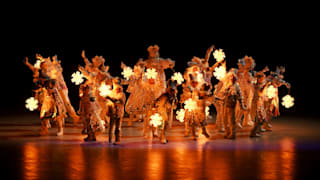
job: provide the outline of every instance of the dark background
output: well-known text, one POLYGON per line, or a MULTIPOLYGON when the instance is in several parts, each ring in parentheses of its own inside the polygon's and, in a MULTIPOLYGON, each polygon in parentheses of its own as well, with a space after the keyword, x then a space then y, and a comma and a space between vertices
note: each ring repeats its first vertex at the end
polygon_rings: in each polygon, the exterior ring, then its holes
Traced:
MULTIPOLYGON (((319 108, 319 84, 318 51, 319 44, 314 10, 303 13, 298 11, 306 7, 295 6, 295 9, 291 9, 287 6, 270 6, 260 13, 258 8, 253 12, 249 9, 237 9, 231 18, 223 19, 233 9, 225 9, 225 15, 212 11, 195 12, 191 11, 186 14, 176 14, 172 16, 167 12, 166 17, 160 17, 164 14, 147 12, 138 17, 125 16, 118 19, 112 16, 99 13, 103 18, 98 20, 94 18, 90 19, 72 18, 67 19, 50 17, 40 20, 36 18, 27 19, 22 16, 10 22, 4 29, 1 52, 1 102, 0 113, 4 115, 38 113, 25 110, 25 100, 32 95, 32 73, 23 63, 24 57, 29 57, 31 63, 35 63, 35 54, 38 53, 45 57, 58 55, 58 59, 62 61, 63 74, 69 90, 69 96, 76 110, 78 106, 78 86, 71 83, 71 74, 77 70, 78 65, 84 65, 81 55, 81 50, 86 50, 86 55, 90 59, 96 55, 102 55, 106 60, 106 65, 110 66, 110 73, 114 76, 121 76, 120 61, 132 67, 139 59, 148 57, 147 47, 156 44, 160 45, 160 56, 164 58, 170 58, 176 61, 175 71, 183 72, 187 65, 187 61, 191 60, 193 56, 204 57, 207 49, 212 45, 225 51, 228 69, 236 66, 238 59, 246 55, 251 56, 256 60, 256 70, 261 70, 267 65, 273 72, 278 64, 286 67, 285 80, 292 84, 291 94, 295 99, 295 106, 289 109, 281 108, 282 115, 287 115, 309 117, 320 117, 319 108), (50 48, 38 48, 44 46, 50 48), (62 46, 66 48, 56 48, 62 46), (62 25, 59 21, 63 21, 62 25)), ((279 89, 280 98, 287 94, 287 90, 284 86, 279 89)), ((213 65, 215 61, 212 56, 209 63, 213 65)), ((162 12, 166 12, 164 8, 162 12)))
MULTIPOLYGON (((77 70, 78 65, 85 65, 81 56, 81 51, 86 49, 86 55, 90 59, 96 55, 102 55, 106 60, 106 65, 110 65, 110 73, 114 76, 121 76, 120 62, 122 61, 129 66, 133 67, 139 58, 148 58, 148 53, 146 50, 149 45, 159 44, 160 48, 160 56, 164 58, 170 58, 176 61, 175 71, 183 72, 187 66, 186 62, 190 60, 193 56, 204 57, 207 49, 210 45, 214 44, 217 48, 221 48, 225 51, 228 69, 232 67, 236 67, 237 60, 247 55, 252 56, 255 60, 257 65, 255 70, 262 70, 267 64, 271 70, 275 70, 277 65, 281 65, 286 67, 285 80, 292 84, 291 94, 295 99, 295 107, 288 109, 281 107, 282 114, 286 115, 319 116, 317 109, 319 101, 317 85, 318 81, 318 74, 316 62, 308 57, 304 48, 300 48, 299 44, 294 44, 288 39, 272 39, 257 36, 257 38, 247 39, 240 41, 231 41, 208 37, 209 38, 198 40, 179 40, 171 39, 130 41, 124 40, 118 40, 116 43, 112 42, 106 42, 104 47, 97 48, 89 47, 46 48, 20 47, 6 47, 4 63, 2 66, 2 92, 1 113, 6 114, 16 113, 25 114, 31 113, 24 108, 25 100, 32 95, 31 91, 33 86, 32 79, 32 73, 22 62, 25 57, 29 57, 31 63, 35 63, 35 54, 38 53, 45 57, 56 55, 62 61, 63 73, 66 82, 69 89, 69 95, 72 103, 77 110, 79 100, 78 95, 78 86, 71 83, 71 74, 77 70)), ((287 94, 287 90, 284 86, 279 89, 280 98, 287 94)), ((215 61, 211 56, 210 61, 211 66, 215 61)), ((172 74, 170 70, 166 73, 172 74)))

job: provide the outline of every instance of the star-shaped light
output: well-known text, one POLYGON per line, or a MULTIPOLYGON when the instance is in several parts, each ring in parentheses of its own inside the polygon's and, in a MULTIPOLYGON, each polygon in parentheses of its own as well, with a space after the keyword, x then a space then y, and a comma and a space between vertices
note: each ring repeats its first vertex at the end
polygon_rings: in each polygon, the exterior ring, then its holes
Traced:
POLYGON ((181 73, 179 72, 175 72, 171 78, 173 80, 177 81, 178 85, 182 84, 183 81, 184 83, 184 79, 181 73))
POLYGON ((132 75, 134 74, 132 68, 128 67, 126 67, 122 70, 124 71, 121 73, 127 81, 128 80, 129 80, 132 75))
POLYGON ((213 73, 213 74, 216 78, 216 79, 220 80, 225 77, 226 73, 226 67, 224 66, 218 66, 220 67, 216 67, 213 73))
POLYGON ((99 94, 100 96, 105 97, 111 95, 112 91, 112 89, 110 85, 106 85, 103 81, 103 84, 102 82, 99 88, 100 93, 99 94))
POLYGON ((150 125, 154 127, 158 127, 158 126, 162 125, 162 121, 163 119, 160 115, 159 113, 156 113, 150 117, 150 125))
POLYGON ((276 97, 277 93, 277 89, 272 85, 268 86, 268 88, 266 90, 266 96, 270 99, 271 99, 275 97, 276 97))
POLYGON ((289 95, 284 96, 282 99, 282 105, 287 108, 291 108, 294 104, 294 98, 288 94, 289 95))
POLYGON ((71 81, 77 85, 79 85, 84 81, 84 77, 82 73, 78 71, 72 74, 72 78, 71 81))
POLYGON ((38 108, 38 100, 33 97, 31 97, 26 100, 26 105, 25 106, 28 110, 33 111, 38 108))
POLYGON ((178 122, 182 122, 180 123, 184 122, 185 112, 185 110, 183 109, 179 109, 181 110, 176 111, 176 119, 180 121, 178 122))
POLYGON ((187 99, 184 103, 184 109, 188 110, 190 112, 196 109, 197 105, 196 101, 195 101, 191 98, 187 99))
POLYGON ((217 62, 219 62, 223 60, 224 60, 225 56, 226 58, 225 54, 222 49, 218 49, 220 50, 216 49, 213 53, 213 55, 217 62))
POLYGON ((156 71, 156 69, 152 68, 151 69, 147 69, 147 73, 146 71, 144 74, 147 78, 148 79, 156 79, 158 74, 156 71))

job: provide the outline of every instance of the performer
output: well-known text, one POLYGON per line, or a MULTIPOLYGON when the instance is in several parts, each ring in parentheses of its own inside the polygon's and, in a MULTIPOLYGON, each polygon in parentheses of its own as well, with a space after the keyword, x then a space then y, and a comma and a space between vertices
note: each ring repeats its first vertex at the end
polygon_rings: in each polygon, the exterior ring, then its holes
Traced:
POLYGON ((261 125, 265 122, 267 121, 267 116, 265 106, 266 93, 266 89, 271 83, 266 81, 266 77, 265 72, 269 70, 268 69, 267 67, 263 70, 255 73, 256 82, 255 87, 255 91, 251 110, 253 115, 252 117, 255 117, 254 125, 251 131, 250 136, 251 137, 260 137, 261 135, 261 125))
POLYGON ((270 74, 267 78, 268 81, 271 81, 271 85, 276 89, 274 96, 266 102, 265 101, 265 106, 267 113, 267 122, 264 123, 263 128, 264 129, 268 131, 272 131, 272 129, 271 120, 280 116, 279 105, 279 98, 278 91, 279 87, 283 86, 283 85, 287 87, 288 91, 290 92, 291 85, 287 82, 284 79, 283 81, 284 77, 285 67, 281 66, 279 67, 277 67, 275 72, 271 72, 270 74))
POLYGON ((96 99, 96 101, 99 105, 101 110, 99 114, 101 119, 109 124, 109 119, 111 118, 107 116, 108 112, 107 113, 108 109, 107 107, 108 101, 111 103, 110 100, 106 100, 106 98, 100 95, 99 87, 103 84, 109 85, 112 86, 112 80, 113 78, 108 71, 109 70, 109 66, 105 66, 104 63, 105 63, 105 59, 101 56, 96 56, 92 58, 92 62, 89 61, 85 55, 85 51, 82 51, 82 59, 83 57, 85 63, 85 67, 83 67, 79 66, 79 70, 87 77, 90 76, 92 80, 92 87, 93 93, 96 99))
POLYGON ((169 68, 173 69, 175 62, 170 59, 164 59, 159 57, 159 47, 157 45, 148 47, 149 58, 145 60, 140 59, 135 66, 134 69, 135 72, 134 79, 127 89, 131 93, 128 99, 126 106, 126 111, 131 114, 135 113, 136 116, 138 112, 142 113, 142 117, 146 117, 145 112, 149 111, 153 104, 155 100, 161 96, 166 90, 166 78, 164 70, 169 68))
MULTIPOLYGON (((187 63, 190 67, 187 68, 184 74, 185 84, 184 82, 182 86, 183 88, 183 92, 180 97, 180 102, 182 107, 183 102, 184 103, 193 101, 197 103, 194 106, 199 103, 199 92, 201 88, 204 84, 203 75, 200 71, 200 67, 201 65, 195 62, 194 58, 193 61, 187 63)), ((190 136, 190 131, 194 140, 198 137, 197 130, 199 124, 202 119, 194 114, 196 113, 195 107, 191 109, 186 111, 184 120, 185 126, 185 131, 184 136, 186 137, 190 136)), ((200 112, 198 109, 197 114, 201 115, 202 118, 203 116, 201 114, 205 112, 206 111, 200 112)))
POLYGON ((255 66, 255 62, 253 58, 251 57, 246 56, 243 58, 238 60, 238 71, 237 75, 239 84, 242 94, 243 98, 243 102, 245 103, 248 110, 242 110, 239 103, 237 104, 236 109, 236 114, 235 116, 237 125, 240 129, 243 126, 253 126, 253 123, 252 118, 250 114, 250 110, 254 94, 254 87, 253 82, 254 84, 254 79, 251 73, 249 72, 253 70, 255 66), (241 123, 242 116, 243 118, 244 116, 243 123, 241 123))
MULTIPOLYGON (((49 67, 53 66, 51 61, 49 58, 43 59, 40 55, 36 54, 38 60, 36 64, 32 66, 29 62, 27 57, 24 62, 29 68, 33 73, 33 81, 38 89, 34 90, 35 94, 35 99, 37 99, 40 104, 39 108, 40 112, 41 126, 40 135, 48 135, 48 128, 51 127, 50 122, 51 120, 57 122, 58 130, 57 135, 59 136, 63 135, 63 128, 64 120, 66 117, 66 108, 60 93, 59 90, 59 85, 57 82, 57 76, 53 76, 54 73, 46 73, 49 67)), ((53 63, 57 63, 55 58, 53 63)))
POLYGON ((113 132, 114 130, 115 140, 114 144, 119 144, 120 142, 121 130, 121 126, 124 114, 124 107, 126 99, 126 97, 124 93, 123 94, 123 89, 121 85, 120 86, 120 81, 116 78, 114 79, 113 80, 113 91, 111 95, 106 97, 113 102, 109 104, 108 105, 108 116, 110 117, 109 132, 109 143, 112 143, 113 132))
MULTIPOLYGON (((164 144, 165 144, 169 141, 167 141, 165 133, 168 127, 169 123, 169 118, 171 110, 172 109, 176 109, 176 103, 172 103, 175 102, 177 102, 176 98, 177 98, 177 86, 175 82, 170 79, 168 81, 168 86, 166 92, 162 94, 159 98, 156 99, 153 107, 155 108, 149 110, 149 111, 153 112, 148 114, 152 114, 155 112, 159 114, 162 118, 162 122, 160 126, 158 129, 160 132, 160 142, 164 144)), ((147 124, 149 128, 148 129, 147 131, 150 131, 150 124, 147 124)), ((155 132, 155 129, 152 129, 153 133, 155 132)), ((156 136, 155 134, 152 135, 156 136)))
POLYGON ((50 77, 50 79, 52 79, 56 80, 56 84, 58 92, 62 99, 65 107, 70 117, 73 119, 74 123, 78 123, 79 117, 76 113, 70 102, 68 95, 68 89, 64 80, 62 73, 63 70, 61 66, 61 61, 57 61, 57 56, 52 57, 52 62, 50 58, 43 58, 41 55, 37 54, 36 57, 41 60, 40 71, 42 77, 50 77))
MULTIPOLYGON (((140 119, 138 115, 144 114, 145 109, 147 109, 147 102, 145 101, 146 97, 146 93, 147 89, 143 88, 145 83, 143 79, 143 76, 145 68, 139 65, 135 65, 132 73, 133 74, 128 77, 128 80, 121 80, 121 84, 124 85, 128 85, 128 87, 126 91, 130 94, 127 101, 125 105, 125 110, 129 115, 128 125, 132 127, 132 122, 133 122, 140 119)), ((123 70, 127 68, 129 68, 123 63, 121 63, 121 67, 123 70)))
MULTIPOLYGON (((202 133, 206 138, 210 138, 210 136, 206 128, 207 124, 207 120, 208 116, 206 110, 212 104, 212 100, 211 92, 205 89, 205 88, 201 88, 206 90, 199 91, 199 98, 197 102, 197 107, 198 115, 195 115, 199 118, 199 122, 202 129, 202 133)), ((205 86, 204 84, 203 86, 205 86)))
POLYGON ((225 128, 223 123, 224 115, 224 104, 222 100, 215 98, 218 97, 223 97, 223 95, 221 89, 222 89, 224 80, 223 79, 219 81, 218 84, 215 85, 215 89, 213 93, 214 100, 212 102, 214 105, 216 109, 217 114, 216 116, 215 129, 219 132, 225 132, 225 128))
POLYGON ((98 128, 103 129, 104 129, 102 121, 99 114, 101 112, 101 108, 95 98, 93 89, 92 88, 93 83, 89 81, 89 82, 82 85, 81 88, 81 96, 79 112, 80 110, 80 116, 84 124, 84 128, 83 133, 89 135, 83 140, 86 141, 96 141, 96 132, 98 128))
POLYGON ((169 68, 173 69, 175 65, 175 61, 172 61, 170 58, 166 59, 160 58, 159 53, 159 46, 155 45, 153 46, 149 46, 147 50, 148 50, 149 54, 149 58, 145 60, 140 59, 137 64, 143 67, 147 70, 148 69, 155 69, 157 75, 155 79, 151 78, 148 79, 149 84, 148 85, 154 90, 152 91, 153 95, 152 96, 156 99, 162 95, 166 90, 166 78, 164 70, 169 68))
POLYGON ((196 124, 187 121, 189 120, 194 121, 194 113, 197 112, 196 118, 202 118, 197 120, 201 125, 202 129, 202 133, 208 138, 210 137, 206 129, 207 121, 206 123, 207 117, 205 116, 206 112, 205 109, 214 102, 210 97, 211 93, 212 85, 211 80, 213 73, 214 69, 225 62, 224 60, 216 62, 213 66, 210 67, 208 62, 210 57, 210 55, 214 48, 212 45, 207 51, 204 59, 199 58, 195 57, 190 61, 188 63, 189 67, 186 70, 184 74, 185 83, 182 85, 183 89, 183 94, 181 95, 180 102, 182 105, 187 99, 191 98, 196 101, 199 107, 196 111, 187 111, 185 119, 188 119, 185 122, 185 136, 189 136, 189 126, 192 125, 192 133, 194 140, 198 135, 193 132, 196 132, 196 124), (210 102, 207 100, 211 99, 210 102))
POLYGON ((41 96, 41 107, 40 112, 41 126, 40 135, 49 135, 48 130, 51 126, 49 121, 56 121, 58 129, 57 136, 62 136, 63 134, 63 128, 64 120, 66 117, 66 111, 62 98, 61 98, 56 86, 56 81, 54 80, 48 80, 44 83, 46 84, 45 86, 41 88, 41 92, 38 91, 39 95, 38 97, 41 96))
POLYGON ((156 73, 156 77, 149 77, 145 76, 144 78, 145 84, 144 83, 145 88, 149 89, 150 90, 146 96, 150 96, 149 103, 150 103, 161 96, 165 92, 167 87, 166 84, 166 78, 164 70, 169 68, 173 69, 175 64, 175 62, 170 59, 164 59, 159 57, 159 47, 156 45, 152 46, 149 46, 148 49, 149 54, 149 58, 145 60, 140 59, 137 64, 138 66, 142 66, 143 67, 147 70, 149 69, 151 72, 153 68, 154 69, 156 73))
POLYGON ((243 97, 238 83, 237 80, 237 70, 233 68, 231 69, 230 69, 225 80, 224 87, 222 88, 223 98, 219 97, 216 97, 223 100, 224 104, 224 119, 225 135, 224 137, 228 139, 235 139, 236 137, 236 131, 235 112, 235 107, 238 100, 240 104, 242 109, 245 110, 247 109, 243 101, 243 97))

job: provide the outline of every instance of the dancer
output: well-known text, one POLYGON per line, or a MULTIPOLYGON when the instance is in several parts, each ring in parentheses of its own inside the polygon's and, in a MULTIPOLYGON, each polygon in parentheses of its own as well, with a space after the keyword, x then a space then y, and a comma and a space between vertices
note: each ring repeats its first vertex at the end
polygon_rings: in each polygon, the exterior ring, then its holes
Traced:
POLYGON ((245 110, 247 109, 246 106, 243 101, 243 98, 241 90, 237 81, 237 70, 233 68, 231 69, 230 69, 225 78, 225 81, 222 88, 221 89, 223 96, 224 97, 215 97, 215 98, 223 101, 224 105, 224 121, 225 133, 224 137, 228 139, 235 139, 236 137, 236 130, 235 113, 235 109, 237 102, 237 100, 240 104, 242 109, 245 110))
POLYGON ((114 130, 115 140, 114 144, 118 144, 120 143, 121 129, 121 125, 123 120, 124 112, 124 107, 126 99, 126 97, 124 93, 123 92, 123 88, 120 84, 120 82, 117 78, 113 78, 113 89, 111 95, 107 96, 107 99, 111 100, 111 102, 113 102, 108 104, 108 116, 110 117, 109 130, 109 143, 112 143, 113 136, 113 132, 114 130))

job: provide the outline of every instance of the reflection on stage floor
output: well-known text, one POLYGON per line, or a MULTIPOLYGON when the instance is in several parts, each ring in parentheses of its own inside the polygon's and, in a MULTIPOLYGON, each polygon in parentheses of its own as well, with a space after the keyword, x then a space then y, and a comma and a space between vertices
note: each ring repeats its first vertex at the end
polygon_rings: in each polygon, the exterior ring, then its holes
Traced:
POLYGON ((107 143, 107 135, 99 134, 96 142, 83 142, 84 135, 81 135, 81 126, 75 127, 71 124, 66 124, 64 137, 55 137, 55 129, 50 129, 50 136, 42 137, 38 136, 40 124, 36 116, 16 116, 14 117, 1 117, 0 126, 0 142, 1 176, 7 179, 116 179, 251 179, 307 179, 313 176, 320 176, 318 171, 320 159, 320 121, 295 117, 284 117, 273 121, 273 132, 265 132, 261 138, 249 138, 249 129, 245 128, 238 131, 237 140, 229 140, 223 139, 223 135, 214 131, 214 124, 210 122, 208 128, 211 135, 210 139, 200 136, 197 141, 184 137, 182 124, 176 124, 168 132, 169 143, 165 145, 161 144, 158 139, 146 139, 142 137, 142 123, 134 123, 131 128, 124 124, 120 146, 107 143))

